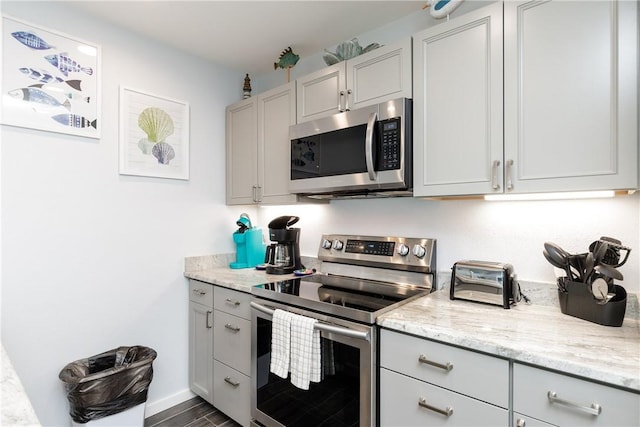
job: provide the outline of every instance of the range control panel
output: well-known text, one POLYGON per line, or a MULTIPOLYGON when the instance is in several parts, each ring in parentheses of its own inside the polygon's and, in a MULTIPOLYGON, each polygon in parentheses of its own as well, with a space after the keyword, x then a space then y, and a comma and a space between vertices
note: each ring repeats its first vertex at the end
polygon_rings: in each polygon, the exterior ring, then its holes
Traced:
POLYGON ((318 254, 319 260, 349 264, 355 264, 376 267, 429 272, 436 269, 436 240, 427 238, 384 237, 380 236, 364 236, 327 234, 322 236, 318 254))

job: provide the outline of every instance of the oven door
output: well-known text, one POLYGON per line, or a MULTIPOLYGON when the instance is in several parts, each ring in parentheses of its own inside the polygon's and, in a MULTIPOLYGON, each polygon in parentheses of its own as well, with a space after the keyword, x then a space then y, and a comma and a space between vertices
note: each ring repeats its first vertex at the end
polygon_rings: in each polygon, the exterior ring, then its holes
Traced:
POLYGON ((375 353, 377 338, 377 327, 370 325, 358 324, 262 299, 254 299, 251 303, 252 310, 251 399, 251 409, 252 425, 299 427, 318 426, 354 426, 367 427, 376 425, 376 401, 375 397, 376 371, 375 353), (323 379, 318 383, 311 383, 308 391, 300 389, 291 384, 290 375, 285 379, 270 373, 270 360, 273 311, 278 308, 317 319, 321 335, 323 379))

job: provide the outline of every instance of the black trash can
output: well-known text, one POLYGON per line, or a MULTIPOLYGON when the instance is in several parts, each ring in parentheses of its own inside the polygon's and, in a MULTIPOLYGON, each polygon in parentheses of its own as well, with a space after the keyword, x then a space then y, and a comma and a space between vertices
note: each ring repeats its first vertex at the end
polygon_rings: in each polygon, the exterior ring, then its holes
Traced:
POLYGON ((64 383, 70 407, 70 414, 73 421, 82 424, 122 412, 146 402, 148 389, 153 377, 152 361, 157 357, 156 351, 150 348, 141 346, 121 347, 94 356, 69 363, 59 372, 59 378, 64 383))

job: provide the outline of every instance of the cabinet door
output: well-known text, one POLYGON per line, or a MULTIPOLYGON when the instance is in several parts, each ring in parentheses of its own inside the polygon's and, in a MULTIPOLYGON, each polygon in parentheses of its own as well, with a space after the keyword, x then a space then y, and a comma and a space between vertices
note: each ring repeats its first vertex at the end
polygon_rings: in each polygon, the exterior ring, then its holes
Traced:
POLYGON ((413 47, 414 111, 414 196, 427 196, 485 194, 502 190, 503 132, 503 105, 502 4, 499 2, 441 24, 414 35, 413 47))
POLYGON ((354 109, 398 98, 412 98, 412 64, 411 37, 400 42, 380 47, 372 51, 347 61, 346 67, 347 83, 346 109, 354 109))
POLYGON ((507 409, 497 407, 489 404, 400 374, 386 369, 380 369, 380 425, 386 427, 401 426, 405 427, 414 426, 509 426, 509 413, 507 409))
POLYGON ((296 114, 295 83, 293 82, 258 95, 258 166, 259 198, 260 203, 288 203, 296 201, 296 196, 291 194, 288 189, 290 170, 290 151, 289 126, 295 124, 296 114))
POLYGON ((514 362, 513 373, 513 411, 556 425, 565 426, 637 426, 640 419, 640 394, 621 390, 592 382, 520 364, 514 362))
POLYGON ((257 175, 258 156, 257 143, 257 103, 256 98, 250 98, 227 107, 226 113, 226 204, 251 204, 257 202, 257 186, 258 182, 257 175))
POLYGON ((346 95, 345 68, 345 63, 341 62, 302 77, 296 80, 297 104, 297 122, 299 123, 331 115, 340 112, 346 95))
POLYGON ((549 2, 510 2, 505 2, 505 161, 512 164, 505 179, 508 191, 520 192, 585 190, 635 188, 637 184, 638 141, 637 136, 637 33, 637 1, 549 2))
POLYGON ((212 330, 213 314, 213 309, 204 305, 190 301, 189 306, 189 379, 190 389, 208 402, 213 404, 213 334, 212 330))
POLYGON ((215 310, 214 315, 214 358, 219 361, 247 375, 251 373, 251 321, 215 310))
POLYGON ((250 413, 251 407, 250 398, 251 382, 249 377, 235 370, 220 362, 216 361, 214 363, 215 376, 214 379, 214 393, 215 397, 214 406, 238 423, 244 427, 250 427, 250 413))

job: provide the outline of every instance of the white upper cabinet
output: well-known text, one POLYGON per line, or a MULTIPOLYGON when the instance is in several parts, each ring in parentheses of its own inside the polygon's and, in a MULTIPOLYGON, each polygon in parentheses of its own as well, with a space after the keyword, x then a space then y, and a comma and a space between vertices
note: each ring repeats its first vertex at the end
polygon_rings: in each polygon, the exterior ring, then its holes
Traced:
POLYGON ((414 66, 414 196, 441 196, 491 193, 495 187, 502 188, 503 133, 502 48, 502 3, 496 3, 415 34, 413 44, 414 66))
POLYGON ((360 56, 338 63, 297 79, 297 123, 319 118, 396 98, 412 98, 411 63, 411 39, 407 38, 401 42, 383 46, 360 56))
POLYGON ((498 2, 414 35, 414 196, 446 196, 638 188, 638 6, 637 2, 508 1, 498 2))
POLYGON ((638 37, 637 16, 637 1, 600 1, 578 2, 553 1, 549 2, 505 2, 505 162, 513 161, 510 174, 505 177, 506 190, 516 192, 589 190, 636 188, 638 183, 637 86, 638 37))
POLYGON ((227 204, 274 204, 296 202, 296 196, 288 192, 289 160, 289 126, 295 123, 295 84, 291 82, 232 105, 226 108, 226 166, 227 170, 226 197, 227 204))

